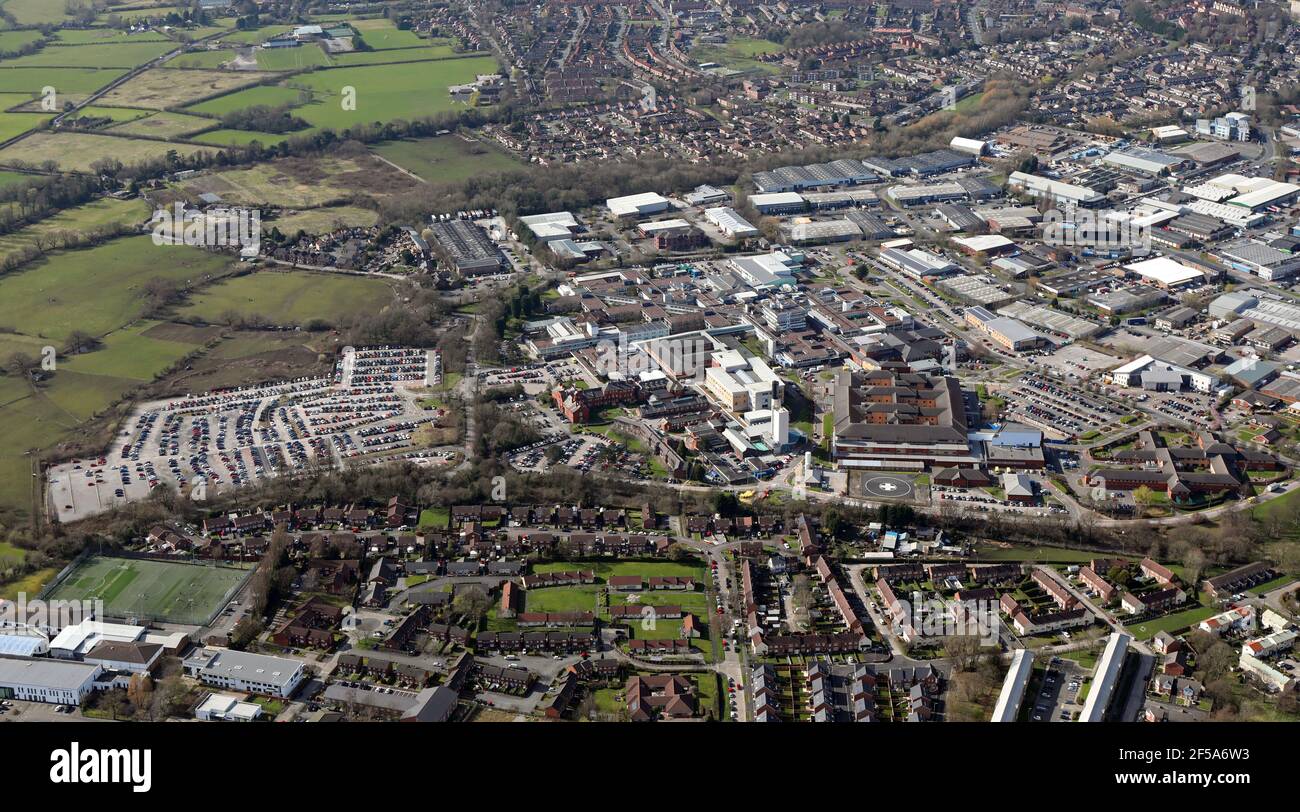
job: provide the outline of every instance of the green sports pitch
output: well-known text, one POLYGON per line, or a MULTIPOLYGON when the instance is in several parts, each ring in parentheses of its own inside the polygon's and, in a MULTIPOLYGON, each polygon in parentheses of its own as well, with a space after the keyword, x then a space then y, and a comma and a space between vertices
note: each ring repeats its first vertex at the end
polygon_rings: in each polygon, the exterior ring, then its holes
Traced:
POLYGON ((102 601, 104 616, 116 618, 134 618, 189 625, 204 625, 251 573, 250 569, 190 563, 93 556, 82 561, 45 596, 47 600, 102 601))

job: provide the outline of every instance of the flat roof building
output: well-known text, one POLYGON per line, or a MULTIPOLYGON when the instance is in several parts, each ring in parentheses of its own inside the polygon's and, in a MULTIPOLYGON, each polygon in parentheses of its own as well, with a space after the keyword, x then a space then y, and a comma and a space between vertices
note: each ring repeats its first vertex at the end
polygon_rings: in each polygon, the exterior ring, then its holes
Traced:
POLYGON ((1033 670, 1034 652, 1024 648, 1015 650, 1010 667, 1005 677, 991 720, 993 722, 1015 722, 1028 684, 1033 670))
POLYGON ((669 208, 670 204, 666 198, 655 192, 648 192, 638 194, 606 199, 606 205, 613 215, 620 218, 624 218, 646 216, 665 211, 669 208))
POLYGON ((1109 637, 1103 652, 1098 662, 1085 704, 1078 721, 1083 722, 1100 722, 1104 719, 1120 676, 1129 645, 1133 638, 1129 635, 1119 632, 1113 632, 1109 637))

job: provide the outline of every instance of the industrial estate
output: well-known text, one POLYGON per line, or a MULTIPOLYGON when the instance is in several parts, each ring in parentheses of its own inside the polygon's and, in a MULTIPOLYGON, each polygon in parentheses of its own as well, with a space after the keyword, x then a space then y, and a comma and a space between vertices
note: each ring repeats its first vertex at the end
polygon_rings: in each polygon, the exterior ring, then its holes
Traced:
POLYGON ((1272 0, 883 0, 169 0, 0 1, 0 721, 242 722, 1178 723, 1300 721, 1300 5, 1272 0))

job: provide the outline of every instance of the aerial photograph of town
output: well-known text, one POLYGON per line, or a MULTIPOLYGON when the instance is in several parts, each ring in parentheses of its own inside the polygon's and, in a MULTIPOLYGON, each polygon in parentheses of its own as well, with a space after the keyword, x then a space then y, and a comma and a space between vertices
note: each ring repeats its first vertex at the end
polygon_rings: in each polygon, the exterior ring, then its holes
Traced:
MULTIPOLYGON (((321 722, 550 723, 533 744, 575 723, 831 723, 874 723, 933 748, 950 732, 1016 722, 1015 744, 1069 743, 1075 721, 1168 742, 1254 723, 1222 746, 1257 746, 1300 709, 1300 0, 0 0, 0 731, 50 729, 86 740, 172 721, 189 748, 222 730, 349 730, 321 722)), ((1215 783, 1249 783, 1218 750, 1215 783)))

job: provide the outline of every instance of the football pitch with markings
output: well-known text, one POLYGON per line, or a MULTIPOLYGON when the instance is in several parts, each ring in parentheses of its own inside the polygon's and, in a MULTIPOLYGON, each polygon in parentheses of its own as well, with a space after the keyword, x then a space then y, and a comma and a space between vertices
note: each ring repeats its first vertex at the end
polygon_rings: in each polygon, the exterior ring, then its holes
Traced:
POLYGON ((199 625, 220 608, 223 598, 249 575, 250 570, 226 566, 93 556, 86 559, 46 596, 46 600, 103 601, 105 615, 111 617, 134 617, 181 624, 199 625))

